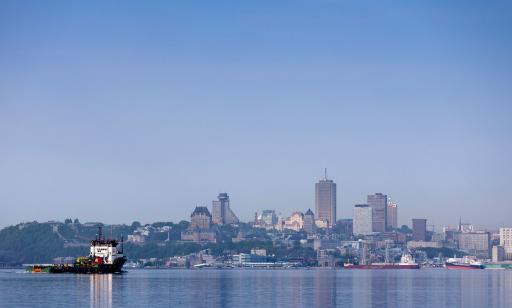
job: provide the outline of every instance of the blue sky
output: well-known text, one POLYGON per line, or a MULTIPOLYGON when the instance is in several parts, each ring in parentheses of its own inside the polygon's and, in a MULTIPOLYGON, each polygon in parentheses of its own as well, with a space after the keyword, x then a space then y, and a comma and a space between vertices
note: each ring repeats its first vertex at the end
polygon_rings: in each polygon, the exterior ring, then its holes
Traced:
POLYGON ((399 223, 410 223, 410 218, 427 217, 435 225, 455 225, 459 219, 489 228, 512 224, 510 184, 512 180, 512 4, 502 1, 237 1, 71 2, 1 1, 0 10, 0 227, 23 221, 74 218, 111 223, 174 221, 188 218, 195 205, 209 205, 219 192, 229 192, 234 210, 243 220, 252 219, 254 212, 269 208, 285 214, 314 207, 314 182, 322 176, 324 166, 338 185, 338 216, 351 217, 353 204, 365 202, 367 193, 384 192, 399 203, 399 223))

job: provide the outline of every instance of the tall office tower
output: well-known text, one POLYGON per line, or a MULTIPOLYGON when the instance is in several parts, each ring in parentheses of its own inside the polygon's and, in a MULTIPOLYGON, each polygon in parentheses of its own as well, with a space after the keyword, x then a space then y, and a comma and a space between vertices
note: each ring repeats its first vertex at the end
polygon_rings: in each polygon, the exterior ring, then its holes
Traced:
POLYGON ((315 222, 314 213, 310 210, 312 209, 308 209, 306 213, 304 215, 303 224, 303 228, 306 233, 311 234, 314 232, 315 222))
POLYGON ((229 197, 227 193, 219 193, 218 200, 212 201, 212 212, 213 216, 212 221, 215 224, 235 224, 239 222, 238 218, 230 208, 230 202, 229 197))
POLYGON ((331 180, 327 179, 327 171, 325 168, 325 173, 324 178, 315 184, 315 199, 316 219, 322 220, 326 220, 328 228, 332 228, 336 222, 336 184, 331 180))
POLYGON ((373 210, 366 204, 362 204, 358 205, 355 205, 354 209, 353 218, 353 235, 368 235, 372 233, 373 227, 373 221, 372 216, 373 210))
POLYGON ((397 203, 390 199, 388 200, 387 209, 387 229, 390 230, 395 229, 398 227, 397 220, 397 203))
POLYGON ((426 228, 427 220, 425 219, 412 219, 413 231, 413 240, 418 241, 425 241, 426 239, 426 228))
POLYGON ((512 228, 500 228, 499 231, 500 240, 500 244, 504 249, 507 261, 508 260, 512 260, 512 228))
POLYGON ((375 194, 367 196, 367 203, 370 208, 372 208, 372 216, 373 222, 372 224, 373 228, 373 232, 385 232, 387 224, 387 195, 380 193, 375 194))

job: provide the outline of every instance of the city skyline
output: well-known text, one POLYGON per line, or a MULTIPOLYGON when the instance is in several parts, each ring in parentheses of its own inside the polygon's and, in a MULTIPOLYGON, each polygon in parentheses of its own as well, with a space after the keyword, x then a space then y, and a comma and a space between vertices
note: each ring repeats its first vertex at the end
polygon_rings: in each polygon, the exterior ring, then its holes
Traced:
POLYGON ((351 217, 354 205, 364 203, 367 195, 382 191, 399 204, 398 224, 410 224, 410 218, 421 217, 436 225, 455 225, 458 218, 489 229, 510 225, 512 196, 506 193, 512 180, 512 110, 510 84, 512 77, 512 22, 509 2, 409 2, 307 1, 193 3, 103 3, 100 8, 84 3, 30 3, 10 1, 0 3, 0 208, 0 227, 33 220, 44 221, 76 216, 83 221, 103 220, 112 223, 187 219, 194 205, 209 205, 219 192, 229 192, 233 210, 241 221, 251 221, 255 211, 271 208, 284 214, 315 207, 314 184, 326 166, 338 186, 337 219, 351 217))

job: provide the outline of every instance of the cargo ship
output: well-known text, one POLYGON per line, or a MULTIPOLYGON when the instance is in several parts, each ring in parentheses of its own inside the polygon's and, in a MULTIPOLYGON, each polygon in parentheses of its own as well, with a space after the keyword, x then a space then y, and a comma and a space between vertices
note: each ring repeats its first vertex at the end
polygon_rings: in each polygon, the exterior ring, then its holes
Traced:
POLYGON ((462 258, 450 258, 446 260, 445 264, 445 268, 450 269, 474 270, 483 269, 484 269, 484 265, 480 262, 474 259, 473 259, 466 256, 462 258))
POLYGON ((26 271, 34 273, 44 272, 49 273, 118 273, 122 272, 122 268, 127 259, 123 254, 123 240, 119 241, 114 239, 106 239, 102 236, 101 227, 99 227, 98 234, 95 239, 91 241, 89 256, 78 257, 73 264, 65 264, 33 265, 27 267, 26 271))
POLYGON ((349 269, 418 269, 421 267, 415 261, 413 257, 408 253, 402 255, 400 263, 390 263, 386 262, 382 263, 360 264, 344 264, 344 268, 349 269))

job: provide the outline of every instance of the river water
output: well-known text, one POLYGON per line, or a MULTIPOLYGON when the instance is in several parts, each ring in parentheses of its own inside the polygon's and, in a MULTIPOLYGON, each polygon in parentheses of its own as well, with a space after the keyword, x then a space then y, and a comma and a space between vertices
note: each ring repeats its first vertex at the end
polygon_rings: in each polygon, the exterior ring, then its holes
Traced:
POLYGON ((512 270, 474 270, 470 271, 437 269, 407 270, 328 270, 324 269, 270 270, 228 270, 198 269, 194 270, 129 270, 125 273, 116 275, 32 274, 17 270, 0 270, 0 307, 336 307, 512 307, 512 270))

